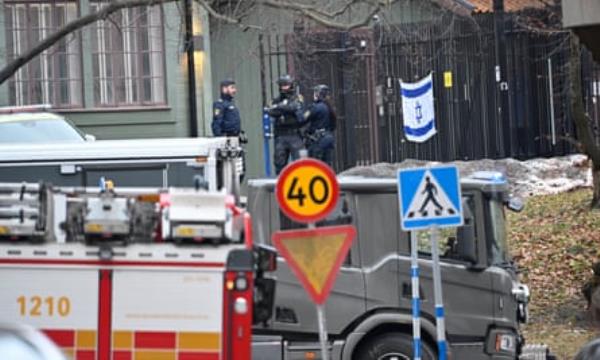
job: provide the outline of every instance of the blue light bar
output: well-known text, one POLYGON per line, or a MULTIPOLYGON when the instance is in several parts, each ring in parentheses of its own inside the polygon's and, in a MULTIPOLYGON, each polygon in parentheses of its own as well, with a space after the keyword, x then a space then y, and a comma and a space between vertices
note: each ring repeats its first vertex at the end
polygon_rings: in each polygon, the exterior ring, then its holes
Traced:
POLYGON ((492 183, 506 183, 506 179, 504 175, 500 172, 496 171, 476 171, 478 172, 474 172, 471 176, 468 176, 473 179, 480 180, 488 181, 492 183))

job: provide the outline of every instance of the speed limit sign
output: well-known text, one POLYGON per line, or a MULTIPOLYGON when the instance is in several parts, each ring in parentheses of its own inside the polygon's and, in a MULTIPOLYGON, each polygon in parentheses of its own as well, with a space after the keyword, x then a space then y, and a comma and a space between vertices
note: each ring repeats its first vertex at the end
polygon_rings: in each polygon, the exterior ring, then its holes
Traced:
POLYGON ((293 162, 285 167, 279 176, 276 187, 276 193, 279 205, 286 216, 298 222, 307 223, 316 222, 324 218, 335 208, 339 195, 339 186, 334 172, 328 165, 318 160, 307 158, 293 162))

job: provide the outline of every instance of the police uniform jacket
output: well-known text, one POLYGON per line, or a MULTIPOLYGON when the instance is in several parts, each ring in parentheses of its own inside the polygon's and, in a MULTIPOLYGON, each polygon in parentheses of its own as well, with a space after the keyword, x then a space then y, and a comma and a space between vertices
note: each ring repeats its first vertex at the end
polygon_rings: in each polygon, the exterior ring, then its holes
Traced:
POLYGON ((233 99, 230 95, 222 94, 220 99, 213 104, 213 120, 211 125, 214 136, 239 136, 241 129, 241 121, 239 111, 235 105, 233 99))
POLYGON ((308 128, 308 133, 313 133, 319 130, 333 131, 336 128, 331 119, 331 112, 328 105, 324 101, 318 100, 311 105, 309 109, 304 115, 309 123, 308 128))

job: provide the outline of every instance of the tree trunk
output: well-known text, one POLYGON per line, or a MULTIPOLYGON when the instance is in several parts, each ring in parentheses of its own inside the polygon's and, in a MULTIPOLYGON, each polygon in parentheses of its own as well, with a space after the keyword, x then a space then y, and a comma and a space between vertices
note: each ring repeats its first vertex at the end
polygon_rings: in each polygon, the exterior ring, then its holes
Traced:
POLYGON ((585 154, 589 156, 591 163, 593 182, 592 180, 593 190, 593 199, 590 207, 600 209, 600 145, 595 140, 590 122, 585 112, 583 101, 581 70, 581 49, 578 37, 571 31, 570 38, 570 52, 569 67, 570 87, 569 92, 573 119, 576 129, 578 138, 582 143, 585 154))
POLYGON ((593 194, 593 198, 592 202, 591 207, 596 209, 600 209, 600 163, 594 162, 592 164, 592 174, 593 194))

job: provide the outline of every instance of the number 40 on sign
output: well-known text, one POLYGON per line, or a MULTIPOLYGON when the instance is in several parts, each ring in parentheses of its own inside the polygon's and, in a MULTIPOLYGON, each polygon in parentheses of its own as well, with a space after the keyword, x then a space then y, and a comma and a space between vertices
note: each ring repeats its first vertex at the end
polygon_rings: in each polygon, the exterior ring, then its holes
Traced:
POLYGON ((276 190, 278 201, 282 210, 286 216, 296 221, 305 223, 316 222, 326 217, 334 208, 337 202, 339 195, 339 187, 334 173, 327 165, 320 161, 308 158, 295 161, 286 167, 279 176, 277 183, 276 190))

